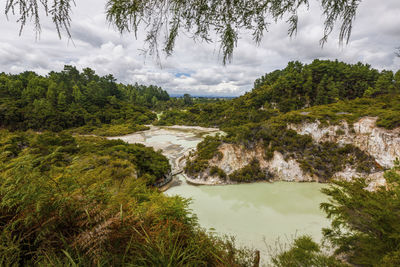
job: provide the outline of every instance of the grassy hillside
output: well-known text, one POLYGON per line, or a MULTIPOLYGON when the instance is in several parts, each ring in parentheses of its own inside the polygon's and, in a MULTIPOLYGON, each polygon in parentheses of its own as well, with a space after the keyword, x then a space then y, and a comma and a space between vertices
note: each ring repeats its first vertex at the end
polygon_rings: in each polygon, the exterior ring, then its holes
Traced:
POLYGON ((388 94, 372 98, 366 97, 348 101, 340 101, 333 104, 317 106, 310 108, 291 112, 278 116, 270 121, 290 123, 312 122, 317 120, 325 124, 337 124, 344 120, 351 124, 363 117, 367 116, 378 117, 377 126, 387 129, 392 129, 400 127, 400 94, 388 94))
POLYGON ((320 121, 322 125, 337 124, 344 120, 351 124, 365 116, 371 116, 378 117, 377 126, 389 129, 400 127, 400 94, 378 96, 374 98, 362 98, 337 102, 332 104, 316 106, 277 115, 258 123, 248 123, 238 126, 224 128, 227 134, 223 137, 208 138, 198 145, 198 149, 195 159, 187 163, 186 170, 188 174, 193 175, 208 169, 208 161, 217 153, 218 145, 211 146, 210 144, 219 144, 223 142, 242 145, 250 149, 258 143, 262 143, 264 147, 264 159, 271 159, 275 151, 282 153, 286 159, 292 158, 298 161, 303 171, 319 177, 322 182, 330 179, 334 173, 342 170, 348 165, 353 165, 359 172, 369 173, 371 169, 380 169, 373 159, 364 152, 352 145, 341 146, 335 143, 325 142, 320 144, 313 142, 312 137, 299 135, 295 131, 287 129, 287 124, 292 123, 298 124, 304 122, 320 121))
POLYGON ((0 266, 123 266, 127 265, 138 266, 249 266, 253 257, 245 250, 237 250, 232 241, 219 239, 204 232, 197 223, 196 217, 188 209, 188 201, 178 197, 167 197, 149 186, 168 172, 171 167, 165 157, 142 145, 134 145, 92 137, 76 137, 63 133, 57 134, 49 132, 38 134, 31 132, 10 132, 6 130, 0 130, 0 266))

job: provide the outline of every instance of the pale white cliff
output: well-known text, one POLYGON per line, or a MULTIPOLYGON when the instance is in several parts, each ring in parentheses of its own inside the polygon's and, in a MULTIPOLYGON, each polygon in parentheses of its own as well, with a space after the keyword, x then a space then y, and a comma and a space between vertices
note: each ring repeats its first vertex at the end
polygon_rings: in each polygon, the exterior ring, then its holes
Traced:
POLYGON ((323 127, 321 127, 321 123, 318 121, 310 123, 296 124, 292 124, 287 127, 294 130, 303 135, 308 134, 317 142, 329 141, 341 144, 352 144, 375 158, 376 162, 385 168, 390 168, 394 166, 394 162, 398 157, 400 160, 400 128, 389 130, 382 128, 376 126, 377 117, 365 117, 351 125, 350 125, 345 121, 338 125, 334 125, 323 127))
MULTIPOLYGON (((395 159, 400 157, 400 128, 389 130, 377 127, 376 122, 377 118, 371 117, 364 117, 352 125, 344 121, 338 125, 323 126, 318 121, 310 123, 292 124, 287 127, 303 135, 307 134, 311 136, 315 142, 326 142, 324 141, 336 142, 340 144, 352 144, 375 158, 376 162, 385 168, 393 167, 395 159)), ((305 172, 301 168, 299 163, 294 158, 286 158, 280 153, 275 151, 272 159, 268 160, 264 159, 264 153, 265 149, 261 143, 250 149, 243 146, 223 143, 219 148, 223 158, 215 157, 209 161, 210 166, 216 166, 223 170, 228 175, 237 170, 247 166, 254 158, 259 161, 261 169, 272 176, 274 180, 305 182, 318 181, 318 177, 305 172)), ((200 184, 217 184, 232 183, 229 181, 223 181, 214 176, 209 176, 207 171, 193 177, 188 177, 189 182, 200 184)), ((352 166, 345 166, 347 167, 343 170, 332 175, 334 179, 341 179, 350 180, 355 177, 365 176, 365 174, 358 173, 352 166)), ((368 174, 367 178, 370 182, 367 189, 372 190, 378 186, 384 185, 383 171, 368 174)))

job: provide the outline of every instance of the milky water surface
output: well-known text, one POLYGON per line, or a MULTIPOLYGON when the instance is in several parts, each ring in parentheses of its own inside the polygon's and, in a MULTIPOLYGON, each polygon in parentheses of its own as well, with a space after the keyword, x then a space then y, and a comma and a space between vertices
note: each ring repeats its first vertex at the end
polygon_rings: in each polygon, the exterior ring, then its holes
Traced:
POLYGON ((327 199, 319 192, 323 185, 315 183, 302 183, 276 182, 274 183, 260 183, 218 186, 192 186, 184 183, 180 186, 170 188, 166 193, 170 195, 179 195, 184 197, 193 198, 191 208, 198 217, 201 225, 206 228, 214 228, 217 233, 235 235, 239 244, 250 246, 266 251, 267 246, 273 246, 279 238, 283 244, 297 235, 304 234, 312 235, 318 241, 321 237, 321 228, 327 226, 327 222, 319 208, 319 204, 327 199))
MULTIPOLYGON (((181 181, 180 185, 168 189, 164 194, 171 195, 178 195, 193 199, 190 207, 198 217, 201 226, 222 235, 226 234, 235 236, 238 244, 258 248, 264 256, 268 250, 267 246, 274 246, 279 238, 279 243, 285 243, 302 234, 309 234, 317 240, 321 239, 321 229, 329 224, 319 208, 319 203, 328 200, 319 190, 325 186, 317 183, 297 183, 285 182, 208 186, 195 186, 187 184, 183 175, 178 175, 177 179, 181 181)), ((178 168, 176 160, 193 148, 202 140, 202 134, 216 134, 219 130, 196 127, 156 127, 152 126, 150 130, 125 136, 119 138, 130 143, 141 143, 162 150, 164 155, 168 157, 174 169, 178 168)))

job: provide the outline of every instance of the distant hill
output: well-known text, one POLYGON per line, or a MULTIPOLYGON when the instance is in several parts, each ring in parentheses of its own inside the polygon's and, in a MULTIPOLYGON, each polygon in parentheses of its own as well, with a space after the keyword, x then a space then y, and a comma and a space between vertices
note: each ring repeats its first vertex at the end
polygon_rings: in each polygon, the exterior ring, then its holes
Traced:
POLYGON ((374 98, 387 94, 400 94, 400 71, 395 72, 385 70, 379 71, 366 64, 359 63, 355 64, 349 64, 337 61, 321 60, 315 60, 310 64, 303 64, 299 62, 289 62, 286 68, 268 73, 255 81, 253 90, 232 100, 213 103, 201 103, 182 109, 173 109, 164 113, 159 124, 185 124, 190 125, 213 126, 224 128, 242 125, 248 123, 257 123, 287 112, 314 106, 335 103, 339 101, 345 101, 363 97, 374 98))

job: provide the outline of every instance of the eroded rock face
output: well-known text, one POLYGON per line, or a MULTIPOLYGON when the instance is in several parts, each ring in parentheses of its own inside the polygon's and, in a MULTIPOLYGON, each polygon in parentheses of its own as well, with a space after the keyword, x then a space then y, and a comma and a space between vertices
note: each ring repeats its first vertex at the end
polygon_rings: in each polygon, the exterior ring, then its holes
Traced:
POLYGON ((263 148, 261 144, 257 145, 254 149, 247 149, 241 145, 236 145, 224 143, 219 148, 219 150, 223 155, 222 159, 215 157, 209 161, 210 166, 216 166, 223 170, 228 175, 235 171, 244 167, 250 163, 254 159, 258 160, 261 168, 265 168, 266 162, 263 157, 264 153, 263 148))
POLYGON ((351 126, 349 126, 347 122, 343 121, 340 125, 333 125, 326 127, 321 127, 321 123, 318 121, 311 123, 305 123, 296 125, 292 124, 287 127, 294 130, 299 134, 308 134, 317 142, 322 142, 326 141, 335 142, 341 144, 352 144, 375 158, 376 162, 385 168, 393 168, 395 159, 400 157, 400 128, 389 130, 377 127, 376 124, 377 117, 366 117, 362 118, 351 126))
POLYGON ((383 176, 385 172, 381 171, 375 172, 367 175, 359 174, 361 173, 357 172, 355 168, 349 165, 342 171, 335 173, 332 178, 332 179, 341 180, 351 181, 355 178, 365 177, 368 183, 368 186, 364 189, 371 191, 375 191, 378 187, 386 185, 386 181, 383 176))
POLYGON ((254 159, 258 159, 261 169, 272 174, 275 180, 296 181, 317 181, 318 179, 303 172, 299 164, 296 160, 292 159, 285 160, 283 156, 280 152, 275 151, 272 159, 267 161, 264 157, 264 152, 265 150, 260 143, 253 149, 247 149, 241 145, 240 146, 229 144, 222 144, 219 148, 219 150, 223 155, 222 159, 218 159, 218 157, 214 157, 210 162, 210 166, 216 166, 223 170, 228 175, 235 171, 244 167, 249 164, 254 159))
POLYGON ((318 177, 314 176, 304 172, 301 168, 299 164, 296 160, 291 158, 286 161, 283 156, 280 152, 275 151, 272 160, 268 162, 268 166, 266 166, 269 171, 274 174, 274 178, 277 180, 290 181, 305 182, 318 181, 318 177))
MULTIPOLYGON (((394 162, 396 158, 400 158, 400 128, 389 130, 377 127, 376 122, 377 118, 373 117, 364 117, 357 122, 351 125, 344 121, 339 125, 333 125, 321 128, 321 122, 305 123, 297 125, 292 124, 287 127, 294 130, 299 134, 311 136, 315 142, 323 142, 327 141, 334 142, 341 144, 352 144, 375 158, 378 164, 386 168, 390 168, 394 166, 394 162)), ((254 159, 258 160, 262 170, 271 174, 275 180, 305 182, 318 181, 318 177, 305 172, 301 169, 300 165, 295 159, 291 158, 286 159, 281 153, 275 151, 272 159, 268 160, 264 159, 264 153, 265 149, 261 143, 250 149, 243 146, 223 143, 219 149, 223 156, 222 158, 215 157, 209 161, 210 166, 216 166, 224 171, 227 175, 246 166, 254 159)), ((194 177, 189 178, 191 183, 208 184, 219 184, 230 183, 230 181, 223 181, 216 177, 210 177, 206 171, 194 177)), ((355 177, 366 176, 358 172, 351 166, 347 166, 344 170, 338 172, 333 175, 333 179, 344 179, 349 181, 355 177)), ((373 190, 379 186, 385 185, 382 171, 369 174, 367 177, 369 182, 368 190, 373 190)))
MULTIPOLYGON (((318 181, 318 177, 309 174, 304 172, 297 161, 291 158, 286 160, 280 152, 275 151, 272 159, 267 161, 264 157, 264 153, 265 149, 263 148, 262 144, 258 144, 254 149, 248 149, 241 145, 228 144, 224 143, 219 148, 219 150, 223 155, 222 159, 217 157, 217 156, 209 161, 210 166, 215 166, 223 170, 228 175, 234 172, 234 171, 242 168, 249 164, 254 159, 258 159, 261 169, 267 173, 272 174, 274 180, 305 182, 318 181)), ((189 182, 200 184, 217 184, 232 183, 229 181, 222 181, 217 177, 208 175, 208 172, 198 174, 196 177, 189 177, 189 182)))

